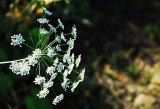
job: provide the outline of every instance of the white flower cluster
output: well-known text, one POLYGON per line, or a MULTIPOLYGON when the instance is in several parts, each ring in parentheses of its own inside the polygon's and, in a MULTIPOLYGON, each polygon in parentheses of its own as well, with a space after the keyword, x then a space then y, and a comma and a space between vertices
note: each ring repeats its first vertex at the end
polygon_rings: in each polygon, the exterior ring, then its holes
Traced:
POLYGON ((47 55, 52 58, 54 58, 52 57, 56 55, 55 50, 56 49, 50 47, 49 46, 47 55))
POLYGON ((23 60, 25 61, 19 62, 12 62, 9 68, 9 69, 13 70, 11 71, 18 75, 19 73, 22 77, 22 75, 28 75, 30 70, 30 67, 27 61, 23 60))
POLYGON ((75 24, 72 28, 72 32, 71 33, 73 37, 76 37, 77 35, 77 30, 75 26, 75 24))
POLYGON ((43 10, 45 14, 50 15, 48 16, 52 15, 52 12, 48 11, 45 7, 42 7, 43 10))
MULTIPOLYGON (((31 55, 23 59, 15 61, 12 62, 9 68, 16 74, 25 75, 29 74, 30 69, 32 66, 36 66, 36 70, 38 70, 38 73, 33 82, 41 87, 41 89, 37 95, 40 98, 44 98, 49 94, 50 90, 49 88, 50 88, 54 85, 54 81, 56 78, 61 79, 60 84, 60 85, 65 92, 69 89, 70 89, 72 93, 78 85, 78 84, 84 80, 85 69, 84 69, 79 72, 73 70, 73 69, 78 67, 81 61, 81 54, 77 57, 72 53, 71 52, 74 47, 74 41, 76 40, 77 34, 77 30, 74 24, 73 28, 72 26, 72 31, 68 34, 64 34, 62 31, 59 36, 57 33, 57 30, 59 27, 63 29, 60 30, 64 30, 64 26, 60 19, 57 20, 58 24, 57 27, 52 26, 54 25, 49 24, 49 20, 45 18, 39 18, 37 21, 41 24, 45 25, 43 29, 42 25, 41 26, 39 30, 39 35, 44 33, 44 37, 38 37, 40 38, 38 42, 36 42, 36 48, 33 48, 34 50, 31 55), (53 41, 49 42, 50 41, 49 39, 52 34, 55 38, 53 41), (43 72, 42 74, 41 69, 42 71, 41 66, 43 65, 43 68, 46 68, 43 72), (66 35, 71 35, 73 37, 69 38, 68 36, 66 38, 66 35), (74 80, 69 77, 74 77, 72 76, 73 74, 75 78, 74 80)), ((15 35, 11 37, 12 39, 12 45, 21 45, 24 41, 24 40, 21 35, 15 35)), ((57 105, 64 97, 63 93, 54 98, 52 104, 57 105)), ((47 10, 45 9, 47 8, 43 8, 45 14, 48 15, 52 15, 52 13, 47 10)))
POLYGON ((28 56, 27 58, 28 62, 28 64, 34 66, 38 63, 38 59, 41 57, 42 53, 42 51, 38 48, 37 50, 36 48, 34 52, 33 50, 33 54, 28 56))
POLYGON ((64 26, 60 19, 58 19, 59 26, 64 30, 64 26))
POLYGON ((63 94, 59 94, 61 95, 56 96, 53 101, 52 104, 57 105, 57 103, 58 103, 62 100, 64 99, 64 95, 63 94))
POLYGON ((41 18, 37 19, 38 22, 42 24, 49 23, 49 22, 50 21, 45 18, 41 18))
POLYGON ((13 61, 9 67, 10 70, 11 68, 12 72, 13 72, 18 75, 22 75, 20 76, 24 75, 28 75, 30 70, 30 67, 33 66, 38 63, 38 60, 41 56, 41 50, 39 49, 35 49, 35 51, 33 51, 33 54, 28 56, 28 57, 21 60, 17 62, 18 61, 13 61))
POLYGON ((15 45, 20 45, 18 46, 22 47, 21 44, 26 40, 24 40, 22 35, 20 34, 16 35, 11 36, 11 42, 12 40, 11 45, 17 46, 15 45))
POLYGON ((44 81, 46 80, 45 77, 37 76, 35 79, 35 81, 33 81, 34 83, 40 85, 46 82, 44 81))
POLYGON ((45 28, 41 28, 39 29, 40 33, 41 34, 48 34, 49 33, 45 28))

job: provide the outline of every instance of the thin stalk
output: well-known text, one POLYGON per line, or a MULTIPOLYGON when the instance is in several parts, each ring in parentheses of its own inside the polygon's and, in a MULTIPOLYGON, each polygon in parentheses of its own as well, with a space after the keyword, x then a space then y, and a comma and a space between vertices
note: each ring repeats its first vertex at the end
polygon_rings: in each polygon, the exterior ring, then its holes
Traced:
POLYGON ((8 61, 0 62, 0 64, 6 64, 14 62, 16 62, 26 59, 24 58, 22 59, 15 60, 11 61, 8 61))

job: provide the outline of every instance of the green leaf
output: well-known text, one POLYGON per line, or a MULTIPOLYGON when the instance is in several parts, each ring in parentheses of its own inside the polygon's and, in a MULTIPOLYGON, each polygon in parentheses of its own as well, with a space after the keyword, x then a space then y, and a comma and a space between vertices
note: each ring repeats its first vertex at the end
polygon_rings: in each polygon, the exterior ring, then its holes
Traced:
POLYGON ((25 103, 27 107, 27 109, 52 109, 52 105, 50 101, 49 103, 49 100, 46 98, 39 99, 37 96, 35 96, 38 92, 40 90, 36 89, 34 89, 30 92, 32 93, 31 96, 27 96, 25 99, 25 103))
POLYGON ((5 92, 10 90, 12 86, 12 81, 10 77, 4 74, 0 73, 0 92, 5 92))
POLYGON ((7 60, 7 56, 6 53, 3 48, 0 47, 0 61, 6 61, 7 60))

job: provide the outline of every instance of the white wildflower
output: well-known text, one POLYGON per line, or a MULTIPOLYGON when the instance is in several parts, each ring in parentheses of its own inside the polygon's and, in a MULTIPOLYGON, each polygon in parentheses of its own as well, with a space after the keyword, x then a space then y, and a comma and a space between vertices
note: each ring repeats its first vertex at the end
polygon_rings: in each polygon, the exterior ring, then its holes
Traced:
POLYGON ((19 73, 22 77, 22 75, 26 75, 29 74, 30 68, 30 66, 29 66, 27 61, 22 61, 24 62, 12 62, 9 68, 9 69, 13 70, 11 71, 18 75, 19 73))
POLYGON ((57 57, 54 61, 53 65, 56 66, 57 66, 57 65, 59 61, 59 59, 57 57))
POLYGON ((65 64, 68 56, 66 53, 63 57, 63 61, 65 64))
POLYGON ((71 54, 71 50, 68 46, 67 52, 66 50, 66 53, 70 55, 71 54))
POLYGON ((57 74, 58 73, 52 73, 51 78, 50 76, 50 81, 54 80, 56 78, 57 74))
POLYGON ((63 79, 65 79, 68 75, 69 73, 67 69, 66 69, 63 74, 63 79))
MULTIPOLYGON (((81 70, 76 80, 75 79, 73 83, 72 84, 69 78, 71 77, 72 79, 72 75, 70 75, 75 65, 76 69, 79 65, 81 61, 81 55, 77 55, 79 56, 75 58, 74 53, 70 53, 74 47, 74 41, 76 40, 77 34, 77 29, 75 25, 72 26, 72 31, 68 34, 64 34, 62 31, 59 35, 57 32, 58 32, 57 28, 62 28, 60 29, 64 30, 64 26, 60 19, 57 20, 58 26, 56 27, 50 24, 49 25, 50 21, 44 17, 36 20, 41 24, 46 26, 45 27, 40 27, 39 30, 39 36, 40 34, 39 40, 44 41, 43 43, 38 42, 33 40, 34 45, 36 46, 36 49, 27 57, 23 59, 12 61, 10 66, 9 67, 12 71, 14 73, 18 75, 25 75, 29 74, 30 68, 32 66, 36 66, 34 65, 39 64, 38 69, 36 70, 41 70, 41 66, 43 67, 41 63, 45 58, 45 61, 49 61, 45 63, 48 67, 46 68, 44 73, 46 74, 46 77, 40 76, 40 74, 36 76, 34 80, 33 81, 34 84, 38 85, 42 88, 41 89, 37 95, 40 98, 45 98, 49 93, 49 88, 51 88, 54 84, 54 79, 61 74, 62 74, 63 81, 62 81, 60 85, 65 91, 70 88, 71 92, 73 92, 80 82, 84 81, 85 69, 85 68, 81 70), (51 41, 53 38, 48 37, 53 34, 54 32, 55 40, 51 41), (71 38, 65 36, 70 35, 71 35, 71 38), (49 66, 46 64, 51 64, 49 63, 54 64, 49 66), (45 77, 49 78, 49 81, 47 78, 47 81, 45 77), (41 47, 41 49, 37 48, 37 47, 41 47), (66 45, 68 46, 63 46, 66 45)), ((20 33, 19 35, 15 35, 11 36, 11 45, 17 46, 15 45, 17 45, 21 46, 25 41, 20 33)), ((64 95, 60 94, 54 98, 52 104, 56 105, 61 101, 64 99, 64 95)), ((44 7, 41 9, 43 9, 44 15, 51 15, 53 14, 44 7)))
POLYGON ((49 67, 47 67, 46 73, 50 75, 52 75, 55 71, 55 67, 51 66, 49 67))
POLYGON ((68 72, 70 75, 73 69, 74 65, 74 64, 70 64, 68 67, 68 72))
POLYGON ((79 85, 80 81, 76 81, 78 82, 74 82, 71 89, 71 92, 74 92, 75 88, 79 85))
POLYGON ((67 62, 68 64, 72 64, 72 61, 70 56, 68 59, 67 57, 67 62))
POLYGON ((18 62, 14 62, 14 60, 9 67, 9 69, 13 70, 11 71, 14 72, 15 74, 19 74, 20 67, 18 62))
POLYGON ((77 59, 75 61, 76 67, 78 67, 81 61, 81 55, 79 55, 77 59))
POLYGON ((56 45, 56 49, 57 51, 61 51, 61 49, 60 45, 56 45))
POLYGON ((70 58, 71 58, 71 63, 74 63, 74 54, 73 52, 70 58))
POLYGON ((21 44, 26 40, 24 40, 22 35, 20 34, 16 35, 11 36, 11 42, 12 40, 11 45, 17 46, 15 45, 19 45, 21 48, 21 44))
POLYGON ((30 54, 27 58, 28 60, 28 64, 34 66, 36 66, 34 65, 38 63, 38 61, 34 56, 30 56, 30 54))
POLYGON ((71 62, 71 60, 69 54, 68 53, 63 56, 63 61, 64 63, 68 62, 69 65, 71 62))
POLYGON ((64 67, 63 63, 59 63, 57 66, 57 71, 59 72, 63 72, 61 71, 65 68, 64 67))
POLYGON ((53 86, 53 81, 50 81, 49 79, 49 81, 43 84, 43 88, 49 88, 53 86))
POLYGON ((45 77, 39 76, 37 76, 33 82, 38 85, 42 85, 41 84, 45 83, 45 79, 46 81, 45 77))
POLYGON ((64 99, 64 95, 63 94, 59 94, 61 95, 55 97, 52 103, 52 104, 56 105, 61 101, 64 99))
POLYGON ((41 34, 48 34, 49 33, 45 28, 41 28, 39 29, 40 33, 41 34))
POLYGON ((66 91, 69 86, 69 82, 70 83, 68 78, 64 78, 63 83, 61 83, 61 85, 65 91, 66 91))
POLYGON ((39 49, 35 49, 33 52, 32 56, 36 58, 37 59, 41 57, 42 53, 41 49, 37 48, 39 49))
POLYGON ((73 49, 74 45, 74 39, 73 39, 69 38, 71 39, 66 43, 69 45, 69 49, 73 49))
POLYGON ((52 57, 56 55, 54 48, 49 47, 48 50, 47 54, 50 58, 54 58, 52 57))
POLYGON ((75 24, 72 28, 72 29, 71 33, 74 38, 78 37, 77 36, 77 30, 75 26, 75 24))
POLYGON ((36 20, 38 21, 38 22, 42 24, 48 23, 50 21, 45 18, 40 18, 36 20))
POLYGON ((40 91, 39 94, 36 95, 40 98, 44 98, 48 95, 49 91, 47 88, 42 88, 44 89, 40 91))
POLYGON ((50 24, 48 24, 49 27, 51 31, 53 31, 55 34, 57 32, 56 28, 50 24))
POLYGON ((62 32, 60 36, 62 40, 66 42, 66 41, 65 37, 63 33, 62 32))
POLYGON ((21 77, 23 75, 28 75, 30 70, 30 67, 27 61, 24 61, 19 63, 20 69, 20 73, 21 77))
POLYGON ((78 81, 82 82, 84 80, 85 68, 80 72, 79 78, 80 76, 80 80, 78 81))
POLYGON ((50 15, 48 16, 52 15, 52 12, 49 11, 44 7, 41 8, 43 9, 45 14, 50 15))
POLYGON ((64 30, 64 26, 62 22, 61 23, 60 19, 58 19, 58 23, 60 27, 64 30))
POLYGON ((61 43, 60 35, 59 37, 57 34, 55 40, 59 43, 61 43))

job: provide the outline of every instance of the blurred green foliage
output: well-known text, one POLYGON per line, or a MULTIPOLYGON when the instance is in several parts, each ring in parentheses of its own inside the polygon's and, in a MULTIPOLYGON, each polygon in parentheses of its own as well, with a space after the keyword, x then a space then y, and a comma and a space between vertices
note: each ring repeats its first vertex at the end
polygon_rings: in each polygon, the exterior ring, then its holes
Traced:
POLYGON ((39 92, 39 91, 40 90, 35 88, 31 90, 31 95, 30 96, 26 96, 25 98, 25 102, 27 107, 27 109, 52 109, 52 105, 49 101, 48 98, 40 99, 35 95, 39 92))
POLYGON ((4 74, 1 72, 0 75, 0 91, 1 93, 5 93, 11 90, 13 83, 11 79, 8 75, 4 74))

